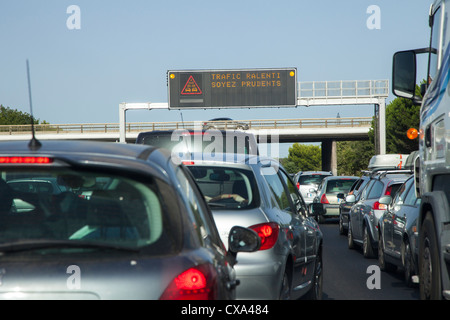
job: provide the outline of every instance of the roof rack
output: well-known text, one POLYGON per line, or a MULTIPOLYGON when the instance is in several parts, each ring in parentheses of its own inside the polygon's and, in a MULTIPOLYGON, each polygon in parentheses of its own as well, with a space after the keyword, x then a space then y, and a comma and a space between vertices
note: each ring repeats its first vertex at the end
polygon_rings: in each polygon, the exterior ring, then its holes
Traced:
POLYGON ((412 170, 406 169, 398 169, 394 170, 380 170, 373 173, 371 177, 373 177, 377 174, 379 173, 380 174, 379 177, 380 179, 385 177, 388 174, 403 174, 408 173, 412 174, 413 172, 412 170))

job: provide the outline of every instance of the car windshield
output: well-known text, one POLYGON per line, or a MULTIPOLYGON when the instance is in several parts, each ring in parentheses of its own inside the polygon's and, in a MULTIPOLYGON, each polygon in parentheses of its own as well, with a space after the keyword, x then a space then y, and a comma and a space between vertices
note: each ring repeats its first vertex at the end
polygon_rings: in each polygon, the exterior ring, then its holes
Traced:
POLYGON ((332 179, 327 182, 326 191, 326 193, 347 193, 350 189, 353 184, 356 180, 357 179, 332 179))
POLYGON ((133 249, 140 249, 145 247, 148 252, 167 252, 177 240, 176 229, 167 221, 169 216, 176 214, 170 189, 161 181, 149 178, 142 180, 103 172, 79 171, 66 168, 55 170, 11 170, 1 172, 0 187, 0 247, 14 248, 14 244, 19 244, 22 251, 24 243, 39 243, 42 247, 51 248, 53 243, 61 247, 75 248, 78 242, 83 249, 83 244, 89 243, 91 249, 94 244, 133 249))
POLYGON ((251 170, 241 169, 229 167, 203 166, 188 166, 194 177, 206 200, 212 209, 216 210, 227 209, 237 210, 253 208, 259 206, 259 198, 257 190, 255 178, 251 170))

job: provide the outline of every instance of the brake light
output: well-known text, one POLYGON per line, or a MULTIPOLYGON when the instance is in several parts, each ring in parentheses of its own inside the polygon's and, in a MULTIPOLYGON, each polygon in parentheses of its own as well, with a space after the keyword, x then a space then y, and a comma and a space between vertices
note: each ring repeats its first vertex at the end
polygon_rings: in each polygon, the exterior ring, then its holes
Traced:
POLYGON ((160 300, 215 300, 217 292, 216 286, 217 280, 217 275, 215 269, 209 265, 196 266, 185 271, 173 279, 160 298, 160 300))
POLYGON ((255 231, 259 236, 261 240, 261 244, 260 251, 271 249, 275 244, 277 241, 279 233, 280 228, 278 224, 273 222, 269 222, 271 223, 266 223, 250 226, 249 228, 255 231))
POLYGON ((297 189, 300 189, 300 184, 298 181, 296 184, 297 189))
POLYGON ((0 157, 0 164, 46 164, 53 163, 53 159, 48 157, 41 157, 13 156, 2 156, 4 157, 0 157))
POLYGON ((375 210, 385 210, 387 209, 387 205, 383 204, 381 204, 377 201, 373 204, 372 208, 375 210))
POLYGON ((386 188, 385 195, 391 195, 392 190, 392 186, 389 186, 386 188))
POLYGON ((191 165, 195 165, 195 162, 193 161, 182 161, 182 164, 187 166, 191 165))
POLYGON ((329 202, 326 196, 326 194, 324 194, 321 196, 320 203, 325 204, 329 204, 329 202))

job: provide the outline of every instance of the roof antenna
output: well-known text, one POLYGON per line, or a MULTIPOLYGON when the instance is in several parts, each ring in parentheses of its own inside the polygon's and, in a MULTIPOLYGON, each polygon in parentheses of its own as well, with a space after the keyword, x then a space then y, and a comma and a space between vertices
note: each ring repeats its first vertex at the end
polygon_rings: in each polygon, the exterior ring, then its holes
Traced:
POLYGON ((32 104, 31 87, 30 72, 29 67, 29 63, 28 58, 26 61, 27 71, 29 100, 31 117, 32 138, 29 143, 28 146, 30 150, 35 151, 39 149, 42 145, 35 137, 34 119, 33 114, 32 104))

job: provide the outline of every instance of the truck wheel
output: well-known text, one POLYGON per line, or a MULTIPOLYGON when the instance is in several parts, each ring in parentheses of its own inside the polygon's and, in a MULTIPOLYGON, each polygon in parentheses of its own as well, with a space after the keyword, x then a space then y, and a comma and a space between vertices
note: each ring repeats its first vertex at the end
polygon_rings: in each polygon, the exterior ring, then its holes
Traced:
POLYGON ((431 212, 429 210, 425 216, 419 236, 419 248, 420 288, 420 296, 422 300, 441 300, 442 298, 440 266, 438 245, 436 237, 436 233, 434 219, 431 212))

